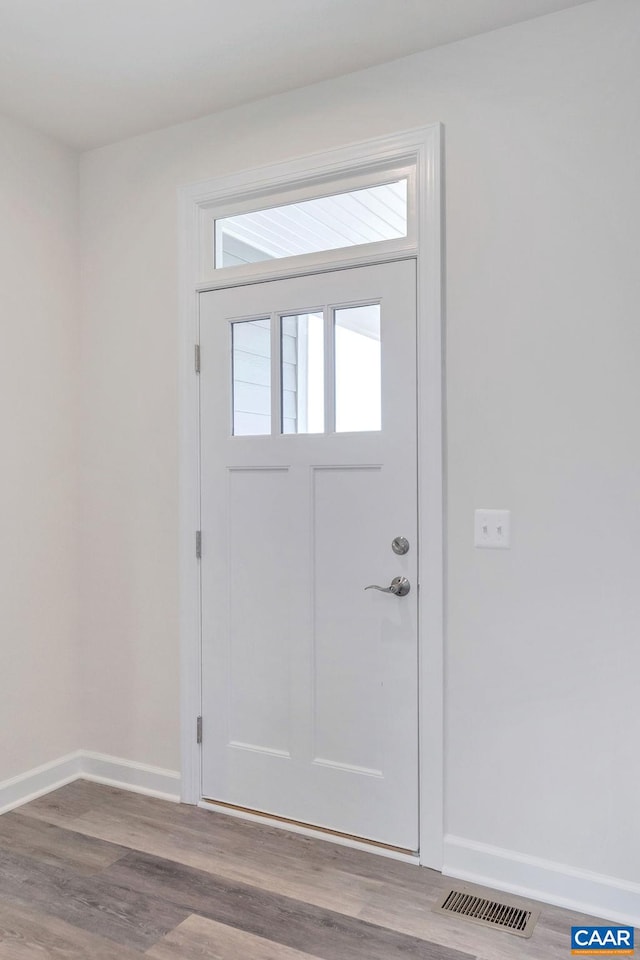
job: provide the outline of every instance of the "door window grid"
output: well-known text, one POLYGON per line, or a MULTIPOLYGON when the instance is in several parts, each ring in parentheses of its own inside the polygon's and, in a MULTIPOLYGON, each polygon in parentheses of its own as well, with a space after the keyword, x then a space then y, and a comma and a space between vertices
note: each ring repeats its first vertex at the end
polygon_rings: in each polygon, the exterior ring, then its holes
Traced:
POLYGON ((269 318, 231 321, 232 400, 232 432, 234 436, 268 436, 379 431, 381 427, 381 374, 380 303, 351 306, 333 306, 326 309, 274 314, 269 318))

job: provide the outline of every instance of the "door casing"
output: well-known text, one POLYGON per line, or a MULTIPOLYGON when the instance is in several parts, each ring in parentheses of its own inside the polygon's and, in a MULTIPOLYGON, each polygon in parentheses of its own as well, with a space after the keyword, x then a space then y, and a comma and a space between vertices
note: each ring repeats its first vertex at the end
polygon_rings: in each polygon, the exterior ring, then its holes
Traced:
POLYGON ((198 293, 226 286, 384 261, 412 256, 417 257, 418 489, 420 595, 418 611, 419 676, 420 864, 441 870, 444 833, 443 792, 444 527, 445 523, 443 437, 444 391, 443 214, 443 137, 440 123, 422 128, 185 187, 179 191, 180 323, 180 557, 180 623, 181 801, 193 804, 200 803, 200 749, 196 734, 201 707, 201 591, 199 561, 196 556, 196 533, 200 528, 199 393, 194 358, 198 327, 198 293), (323 179, 339 186, 339 179, 378 170, 383 165, 414 166, 415 234, 402 243, 378 244, 375 249, 353 254, 350 250, 308 255, 301 260, 260 264, 253 278, 249 272, 234 280, 226 270, 219 277, 203 270, 203 212, 209 217, 259 195, 267 206, 269 194, 281 196, 283 189, 295 188, 297 196, 323 179))

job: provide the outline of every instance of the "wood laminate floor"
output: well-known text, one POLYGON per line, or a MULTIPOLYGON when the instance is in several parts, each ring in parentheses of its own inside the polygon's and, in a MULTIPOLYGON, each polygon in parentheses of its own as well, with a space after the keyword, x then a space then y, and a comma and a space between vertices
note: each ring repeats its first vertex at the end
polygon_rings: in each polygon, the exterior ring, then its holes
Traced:
POLYGON ((525 940, 461 920, 432 913, 431 907, 447 881, 436 872, 288 832, 79 780, 0 818, 0 960, 131 960, 147 956, 151 960, 343 960, 555 960, 569 956, 570 925, 589 921, 586 917, 545 905, 532 939, 525 940))

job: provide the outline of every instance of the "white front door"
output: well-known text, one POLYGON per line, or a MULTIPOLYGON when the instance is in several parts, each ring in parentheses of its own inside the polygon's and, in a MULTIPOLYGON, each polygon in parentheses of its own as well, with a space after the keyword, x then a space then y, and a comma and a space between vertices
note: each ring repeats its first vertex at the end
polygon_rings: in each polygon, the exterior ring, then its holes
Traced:
POLYGON ((408 260, 207 292, 200 296, 201 399, 203 716, 202 791, 203 797, 410 850, 418 849, 418 740, 416 359, 416 261, 408 260), (364 589, 373 583, 385 588, 402 576, 411 586, 405 596, 364 589), (406 538, 408 551, 400 554, 391 547, 395 538, 406 538))

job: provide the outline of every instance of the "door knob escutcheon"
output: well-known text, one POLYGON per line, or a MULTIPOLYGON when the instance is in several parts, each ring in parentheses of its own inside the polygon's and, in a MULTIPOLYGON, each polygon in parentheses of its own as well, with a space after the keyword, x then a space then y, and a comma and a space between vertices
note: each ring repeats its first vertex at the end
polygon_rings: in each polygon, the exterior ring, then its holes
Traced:
POLYGON ((397 576, 392 579, 391 583, 388 587, 384 587, 377 585, 370 585, 364 588, 366 590, 375 589, 381 592, 392 594, 399 597, 404 597, 409 593, 411 588, 409 580, 403 576, 397 576))

